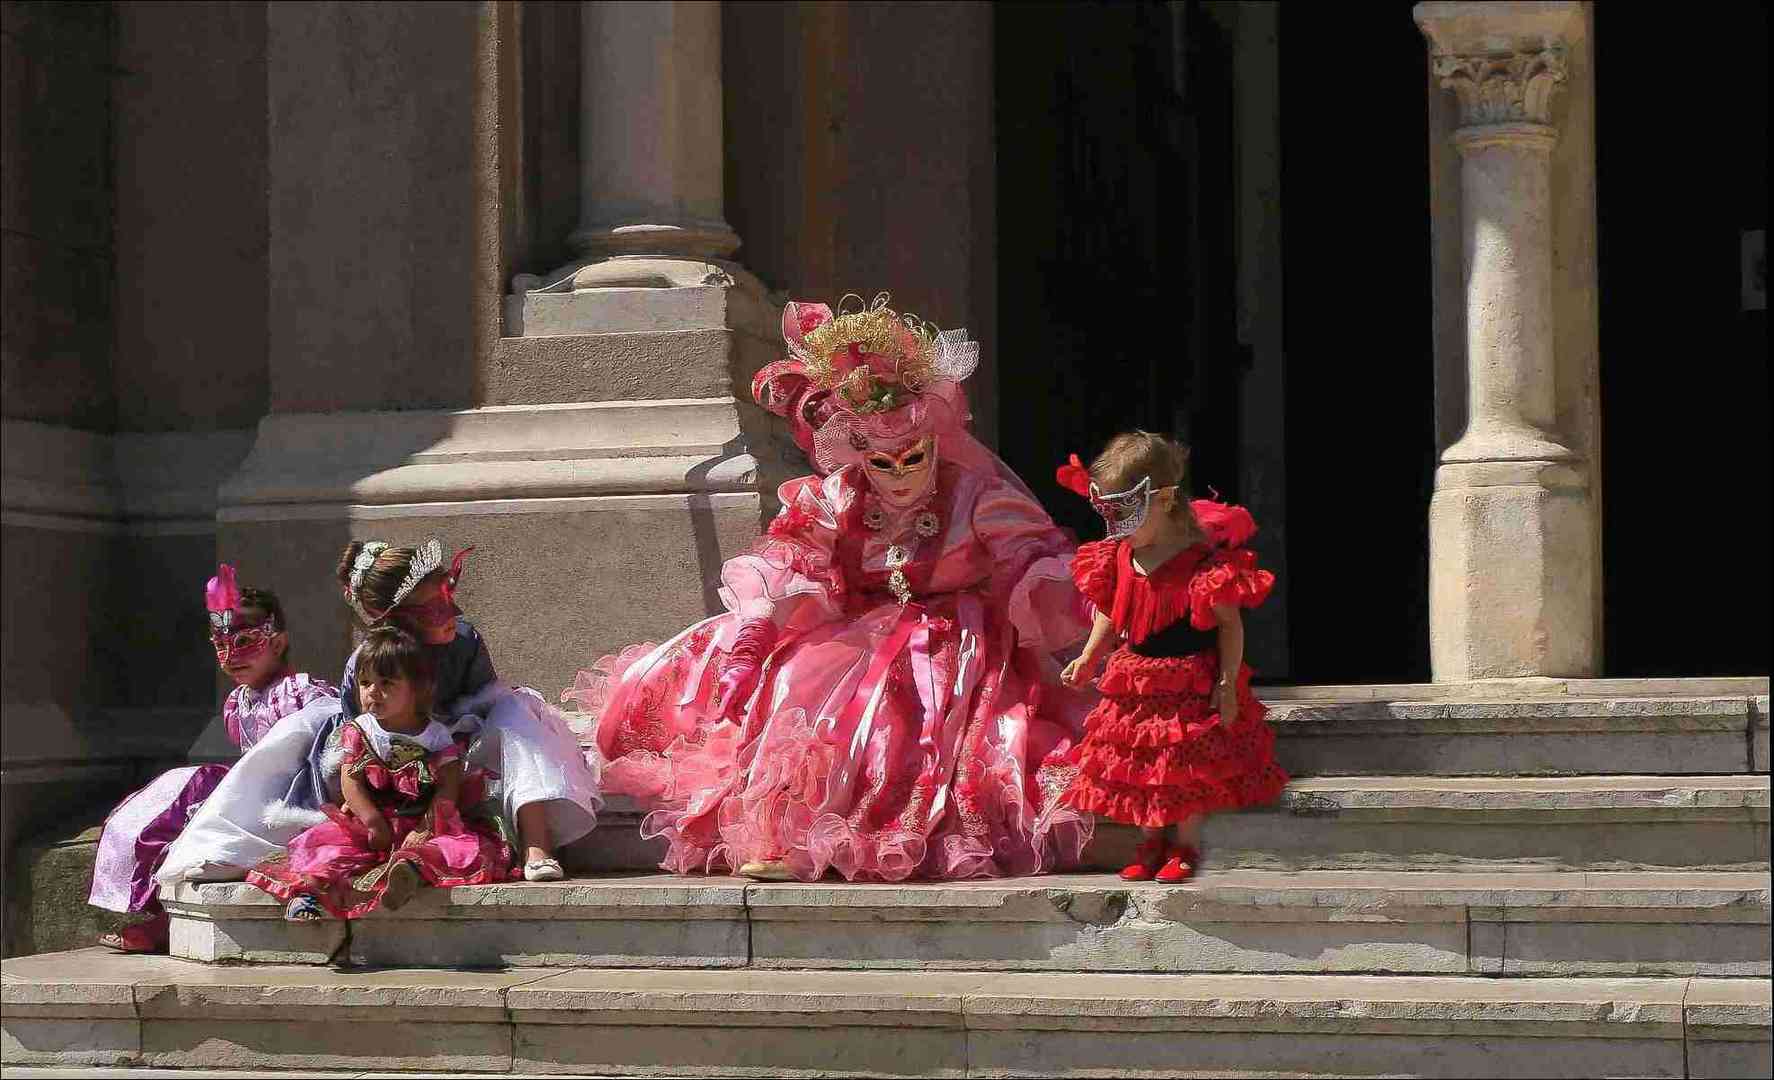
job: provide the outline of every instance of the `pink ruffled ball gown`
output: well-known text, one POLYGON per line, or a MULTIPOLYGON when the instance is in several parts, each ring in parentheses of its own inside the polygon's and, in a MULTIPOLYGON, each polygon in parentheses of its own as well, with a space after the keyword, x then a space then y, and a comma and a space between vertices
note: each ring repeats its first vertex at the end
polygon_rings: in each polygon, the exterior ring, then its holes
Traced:
POLYGON ((831 869, 851 880, 947 879, 1031 874, 1075 864, 1091 834, 1090 818, 1058 802, 1077 770, 1071 755, 1089 700, 1059 684, 1052 652, 1077 641, 1086 629, 1087 608, 1070 583, 1071 541, 1025 490, 993 469, 970 469, 945 458, 928 502, 896 516, 877 505, 857 464, 791 481, 779 489, 783 509, 754 548, 723 566, 721 596, 729 612, 698 623, 663 644, 636 646, 600 662, 563 696, 594 712, 608 787, 651 806, 642 835, 667 839, 666 870, 726 872, 753 861, 780 860, 800 880, 816 880, 831 869), (721 720, 716 707, 717 681, 743 621, 774 610, 782 627, 741 725, 721 720), (896 545, 911 556, 896 583, 888 555, 896 545))

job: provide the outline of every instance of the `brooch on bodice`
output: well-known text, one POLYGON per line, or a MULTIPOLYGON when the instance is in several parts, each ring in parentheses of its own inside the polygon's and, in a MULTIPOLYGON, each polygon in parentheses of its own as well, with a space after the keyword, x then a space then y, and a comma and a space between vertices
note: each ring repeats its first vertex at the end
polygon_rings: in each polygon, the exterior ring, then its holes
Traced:
MULTIPOLYGON (((913 594, 905 570, 912 560, 912 545, 900 541, 889 546, 884 560, 889 571, 888 588, 902 605, 909 604, 913 594)), ((930 539, 941 531, 941 520, 933 510, 922 509, 911 518, 911 530, 919 539, 930 539)), ((885 510, 877 505, 866 508, 863 517, 863 525, 872 531, 879 532, 888 526, 889 519, 885 510)))

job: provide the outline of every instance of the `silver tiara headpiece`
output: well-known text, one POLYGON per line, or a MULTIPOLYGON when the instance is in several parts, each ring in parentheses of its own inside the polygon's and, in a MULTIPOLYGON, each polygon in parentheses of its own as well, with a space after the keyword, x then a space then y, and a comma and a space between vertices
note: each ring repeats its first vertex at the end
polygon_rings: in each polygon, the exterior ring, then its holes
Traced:
POLYGON ((390 545, 380 541, 366 542, 353 563, 346 598, 347 602, 365 626, 375 626, 388 616, 427 577, 443 567, 443 553, 441 543, 437 538, 432 538, 417 547, 407 574, 394 595, 388 608, 373 617, 363 605, 360 596, 364 576, 381 554, 389 549, 390 545))

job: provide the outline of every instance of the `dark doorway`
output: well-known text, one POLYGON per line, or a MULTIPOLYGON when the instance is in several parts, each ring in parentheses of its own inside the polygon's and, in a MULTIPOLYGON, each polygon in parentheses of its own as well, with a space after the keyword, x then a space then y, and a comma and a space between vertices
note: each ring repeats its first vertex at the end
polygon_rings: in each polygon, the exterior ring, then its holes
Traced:
POLYGON ((1429 680, 1427 519, 1435 461, 1426 45, 1405 2, 1371 4, 1284 4, 1280 19, 1287 442, 1287 545, 1291 583, 1289 619, 1293 681, 1300 683, 1420 682, 1429 680))
POLYGON ((1770 649, 1768 361, 1766 311, 1745 303, 1741 252, 1746 234, 1767 229, 1767 6, 1743 3, 1718 9, 1723 32, 1709 36, 1708 60, 1685 69, 1682 99, 1695 105, 1678 110, 1635 61, 1667 43, 1668 26, 1648 7, 1600 5, 1595 12, 1602 425, 1604 640, 1605 671, 1616 676, 1692 676, 1768 674, 1770 649), (1652 132, 1671 123, 1673 141, 1660 141, 1652 132))
POLYGON ((1191 222, 1183 110, 1169 3, 1037 3, 997 6, 995 23, 1000 387, 1000 452, 1030 484, 1058 520, 1088 538, 1100 534, 1100 523, 1086 503, 1056 486, 1052 472, 1073 451, 1088 459, 1116 432, 1134 426, 1181 435, 1187 427, 1193 323, 1189 316, 1198 250, 1188 242, 1191 222))
POLYGON ((1285 292, 1285 529, 1270 521, 1260 542, 1270 555, 1285 548, 1287 640, 1274 643, 1284 662, 1267 667, 1291 682, 1395 682, 1427 679, 1427 507, 1433 464, 1425 49, 1406 5, 1288 5, 1280 17, 1279 44, 1238 34, 1234 6, 1179 3, 1002 5, 996 16, 1000 418, 1001 452, 1063 523, 1092 538, 1102 527, 1084 502, 1056 487, 1052 470, 1070 451, 1089 457, 1116 431, 1135 425, 1177 434, 1192 446, 1195 490, 1239 501, 1253 433, 1239 430, 1250 355, 1237 330, 1238 209, 1248 197, 1237 174, 1239 123, 1234 92, 1241 49, 1280 49, 1281 222, 1285 292))

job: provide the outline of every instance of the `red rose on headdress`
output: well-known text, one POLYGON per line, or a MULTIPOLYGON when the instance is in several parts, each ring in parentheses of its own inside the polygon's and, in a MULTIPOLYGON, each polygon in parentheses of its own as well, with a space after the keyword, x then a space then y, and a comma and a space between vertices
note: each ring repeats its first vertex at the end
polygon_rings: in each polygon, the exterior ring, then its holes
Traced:
POLYGON ((858 353, 862 361, 876 377, 885 381, 894 382, 898 381, 897 363, 893 358, 879 353, 858 353))
POLYGON ((858 344, 853 342, 843 349, 832 353, 830 361, 834 377, 840 382, 856 368, 868 366, 858 344))
POLYGON ((793 350, 802 348, 805 335, 830 321, 833 317, 830 307, 823 304, 790 301, 783 309, 781 320, 781 330, 784 340, 793 350))
POLYGON ((1090 479, 1089 473, 1077 454, 1073 453, 1069 457, 1068 462, 1056 469, 1056 480, 1063 487, 1083 497, 1089 497, 1090 479))

